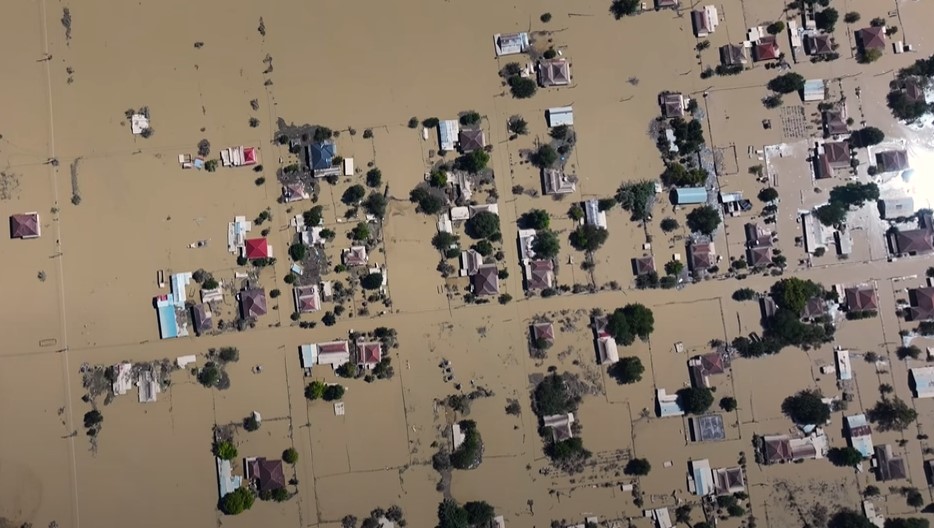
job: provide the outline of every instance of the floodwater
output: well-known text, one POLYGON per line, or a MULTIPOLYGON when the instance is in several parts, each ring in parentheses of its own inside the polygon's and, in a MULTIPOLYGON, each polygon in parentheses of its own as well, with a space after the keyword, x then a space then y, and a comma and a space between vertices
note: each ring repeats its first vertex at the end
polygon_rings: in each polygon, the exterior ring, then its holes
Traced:
MULTIPOLYGON (((856 360, 856 398, 847 413, 874 405, 878 383, 890 383, 908 401, 907 369, 921 361, 895 361, 899 330, 910 327, 894 316, 896 301, 923 279, 891 280, 925 272, 925 258, 887 263, 872 205, 858 215, 862 230, 849 261, 828 254, 803 265, 797 209, 823 203, 832 185, 849 181, 842 173, 814 188, 806 160, 808 146, 820 136, 816 105, 787 96, 782 110, 766 110, 760 102, 773 71, 757 66, 736 77, 700 79, 702 68, 716 63, 718 46, 741 40, 746 26, 782 17, 781 5, 732 1, 719 5, 723 21, 698 60, 688 12, 660 11, 616 22, 608 13, 608 2, 520 2, 415 0, 407 3, 299 2, 64 2, 14 0, 0 22, 5 80, 0 108, 0 207, 5 215, 38 211, 43 235, 35 240, 0 240, 5 266, 7 344, 0 353, 0 416, 7 430, 0 443, 0 525, 112 526, 133 519, 138 526, 211 525, 339 526, 341 517, 399 503, 412 527, 433 526, 440 494, 430 458, 446 441, 446 414, 438 402, 459 390, 444 381, 440 361, 449 360, 463 393, 478 385, 493 394, 473 402, 468 418, 476 421, 485 441, 485 460, 477 470, 454 473, 449 492, 460 501, 488 500, 513 527, 542 527, 591 515, 649 525, 622 485, 635 481, 620 471, 628 457, 648 458, 654 470, 639 482, 647 508, 697 501, 686 490, 687 461, 708 458, 714 468, 734 465, 745 453, 750 509, 760 525, 789 526, 817 502, 853 507, 870 477, 816 461, 785 467, 759 467, 752 461, 752 436, 789 431, 779 403, 790 393, 810 386, 836 396, 841 390, 818 368, 833 361, 831 349, 785 351, 777 357, 736 361, 732 370, 714 380, 717 399, 733 395, 740 408, 724 415, 726 442, 691 444, 685 418, 656 418, 652 411, 657 387, 673 392, 690 383, 685 361, 710 343, 760 331, 756 305, 730 300, 737 287, 765 291, 774 279, 759 274, 742 281, 713 279, 671 291, 633 291, 630 258, 651 251, 658 266, 684 251, 685 228, 666 235, 656 221, 669 216, 683 224, 688 210, 660 202, 646 229, 617 209, 608 212, 610 237, 589 273, 579 267, 585 256, 563 244, 556 281, 596 293, 525 298, 514 233, 517 217, 533 207, 548 210, 563 241, 575 224, 565 215, 573 201, 612 196, 621 182, 654 179, 664 169, 647 129, 658 113, 657 92, 675 89, 697 99, 705 115, 705 136, 729 160, 720 185, 753 199, 761 186, 747 169, 763 163, 782 198, 775 229, 792 274, 831 285, 870 282, 879 290, 879 318, 840 323, 835 345, 892 356, 888 372, 856 360), (322 325, 321 313, 301 316, 313 329, 293 325, 286 250, 295 235, 288 221, 312 203, 279 204, 275 170, 296 160, 274 141, 278 121, 318 124, 337 130, 339 155, 356 159, 357 175, 319 189, 325 224, 338 234, 327 250, 333 267, 356 219, 344 221, 343 191, 373 166, 380 167, 391 199, 381 241, 371 252, 371 264, 386 265, 393 307, 359 315, 365 298, 358 292, 335 326, 322 325), (479 112, 490 145, 503 233, 502 288, 514 301, 465 306, 459 294, 448 296, 430 242, 437 219, 417 214, 407 194, 438 159, 434 131, 427 140, 405 125, 411 116, 451 118, 468 109, 479 112), (181 272, 203 268, 231 287, 219 311, 228 322, 235 311, 236 260, 226 250, 226 224, 239 214, 253 219, 266 209, 273 217, 264 225, 279 261, 258 274, 263 288, 283 290, 253 327, 244 331, 160 341, 151 297, 168 292, 156 285, 156 271, 181 272), (177 370, 157 403, 138 404, 134 391, 99 407, 105 418, 94 450, 84 431, 80 366, 199 355, 226 345, 240 349, 240 362, 228 366, 230 390, 204 389, 187 370, 177 370), (240 455, 277 458, 286 447, 296 447, 300 462, 286 470, 297 496, 282 504, 261 502, 241 517, 220 517, 211 444, 213 426, 237 423, 255 410, 264 416, 260 431, 236 433, 240 455), (297 347, 379 327, 396 328, 400 346, 391 353, 396 376, 389 380, 346 380, 345 414, 337 417, 331 404, 305 401, 297 347), (529 399, 530 379, 552 368, 575 373, 593 387, 576 416, 594 461, 575 476, 555 471, 546 460, 529 399), (593 308, 608 310, 637 301, 655 310, 653 338, 621 350, 647 366, 642 382, 621 386, 596 363, 588 317, 593 308), (493 33, 531 30, 538 50, 552 46, 571 61, 572 86, 541 90, 531 100, 512 100, 496 73, 512 58, 493 58, 493 33), (567 163, 579 179, 578 191, 562 200, 511 192, 514 186, 540 190, 539 176, 523 156, 547 135, 544 111, 573 104, 578 142, 567 163), (186 171, 175 160, 208 138, 214 158, 224 146, 257 146, 263 170, 186 171), (528 355, 528 324, 540 316, 556 322, 557 342, 542 361, 528 355), (130 134, 124 111, 148 106, 155 134, 147 140, 130 134), (510 141, 505 125, 512 114, 529 121, 529 134, 510 141), (754 152, 781 142, 792 155, 766 161, 754 152), (805 116, 797 129, 781 126, 783 113, 805 116), (521 415, 506 415, 507 399, 520 402, 521 415), (206 249, 188 249, 197 240, 208 240, 206 249), (62 22, 67 7, 71 33, 62 22)), ((882 102, 895 70, 934 51, 925 23, 934 13, 925 3, 850 0, 836 9, 887 18, 920 53, 885 56, 867 67, 853 59, 854 28, 838 23, 839 61, 793 65, 805 77, 831 79, 831 98, 846 96, 850 115, 914 146, 912 159, 928 159, 924 137, 893 122, 882 102)), ((876 444, 891 443, 906 455, 912 484, 927 490, 922 464, 928 443, 912 434, 875 433, 876 444)), ((715 240, 722 270, 742 255, 744 216, 728 219, 715 240)), ((900 495, 887 489, 878 506, 888 515, 912 513, 900 495)), ((921 400, 918 434, 933 434, 934 402, 921 400)), ((827 432, 832 446, 843 446, 840 412, 827 432)), ((335 383, 334 373, 317 366, 312 377, 335 383)), ((859 176, 864 179, 870 153, 860 151, 859 176)), ((323 278, 348 282, 347 274, 328 271, 323 278)))

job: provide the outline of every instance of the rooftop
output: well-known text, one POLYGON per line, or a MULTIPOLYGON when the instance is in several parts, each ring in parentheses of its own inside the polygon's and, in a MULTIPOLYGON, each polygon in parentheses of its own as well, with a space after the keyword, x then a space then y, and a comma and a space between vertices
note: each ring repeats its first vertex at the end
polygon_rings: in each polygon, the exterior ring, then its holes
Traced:
POLYGON ((244 256, 248 259, 252 260, 263 259, 271 257, 271 248, 266 238, 257 238, 253 239, 249 239, 245 240, 244 256))
POLYGON ((533 260, 528 263, 525 268, 526 274, 526 287, 530 290, 539 290, 552 288, 554 284, 554 262, 550 259, 544 260, 533 260))
POLYGON ((881 172, 891 172, 905 170, 909 168, 908 158, 906 150, 893 150, 889 151, 877 152, 875 156, 876 163, 881 172))
POLYGON ((293 290, 293 294, 295 302, 296 311, 300 313, 310 313, 320 310, 321 304, 319 291, 317 285, 296 286, 293 290))
POLYGON ((477 129, 462 129, 459 134, 459 144, 461 151, 466 152, 483 149, 486 145, 485 140, 485 136, 483 130, 477 129))
POLYGON ((884 25, 879 27, 870 27, 861 29, 857 33, 858 40, 863 50, 877 49, 881 50, 886 47, 885 36, 885 29, 884 25))
POLYGON ((833 52, 833 43, 830 35, 826 34, 820 34, 818 35, 811 35, 805 38, 805 46, 808 54, 815 55, 829 54, 833 52))
POLYGON ((477 270, 477 273, 472 276, 473 294, 479 296, 487 296, 499 294, 498 267, 494 264, 480 266, 477 270))
POLYGON ((542 340, 553 344, 555 337, 554 328, 552 322, 543 322, 534 324, 531 326, 533 339, 537 341, 542 340))
POLYGON ((243 290, 240 294, 240 301, 241 315, 246 318, 258 317, 267 314, 267 302, 264 289, 258 288, 243 290))
POLYGON ((651 273, 656 271, 654 261, 654 257, 650 255, 640 257, 632 258, 633 271, 636 276, 639 276, 651 273))
POLYGON ((689 267, 691 271, 696 272, 705 271, 715 265, 716 257, 714 243, 710 242, 700 243, 695 242, 688 246, 687 258, 689 267))
POLYGON ((899 230, 894 235, 895 250, 900 254, 924 254, 934 251, 934 233, 928 229, 913 229, 911 230, 899 230))
POLYGON ((747 59, 746 58, 745 50, 742 45, 727 44, 719 48, 721 63, 726 66, 735 65, 740 65, 745 63, 747 59))
POLYGON ((709 414, 707 415, 692 417, 690 421, 692 436, 694 440, 699 442, 720 441, 725 440, 726 436, 723 418, 720 414, 709 414))
POLYGON ((826 132, 831 136, 837 136, 844 135, 849 133, 848 125, 842 111, 836 110, 829 110, 822 112, 823 124, 826 132))
POLYGON ((856 312, 856 311, 877 310, 878 306, 875 291, 873 287, 868 285, 861 285, 845 289, 845 296, 848 310, 856 312))
POLYGON ((353 246, 344 251, 342 255, 344 264, 347 266, 362 266, 368 264, 368 256, 366 246, 353 246))
POLYGON ((539 80, 542 86, 546 87, 555 86, 562 86, 569 85, 571 80, 570 71, 570 66, 567 59, 558 59, 542 60, 539 64, 539 80))
POLYGON ((774 42, 760 42, 753 47, 753 57, 756 62, 771 60, 777 60, 780 55, 780 51, 778 45, 774 42))
POLYGON ((270 491, 285 487, 285 478, 281 460, 272 460, 261 457, 245 460, 245 466, 247 475, 254 483, 259 491, 270 491))
POLYGON ((10 215, 10 228, 11 238, 16 238, 25 239, 36 238, 40 236, 41 228, 39 220, 39 216, 37 212, 32 212, 28 213, 10 215))

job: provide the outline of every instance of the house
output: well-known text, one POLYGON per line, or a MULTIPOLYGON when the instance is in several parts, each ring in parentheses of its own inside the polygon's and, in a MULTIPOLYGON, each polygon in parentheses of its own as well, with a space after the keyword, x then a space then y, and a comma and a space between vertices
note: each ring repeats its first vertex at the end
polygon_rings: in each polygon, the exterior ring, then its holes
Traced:
POLYGON ((320 310, 321 304, 319 289, 317 285, 306 285, 293 288, 293 296, 297 313, 311 313, 320 310))
POLYGON ((684 416, 684 411, 680 404, 677 394, 667 394, 666 389, 656 389, 656 396, 658 409, 657 409, 659 417, 684 416))
POLYGON ((658 98, 662 111, 663 116, 668 118, 677 117, 681 117, 685 115, 687 104, 686 98, 680 93, 663 92, 658 98))
POLYGON ((816 296, 809 299, 806 303, 802 313, 802 319, 811 320, 819 318, 826 314, 828 310, 827 304, 823 298, 818 296, 816 296))
POLYGON ((913 392, 915 398, 927 398, 934 397, 934 367, 919 367, 909 369, 909 385, 913 392))
POLYGON ((573 119, 573 110, 571 106, 567 106, 563 107, 554 107, 547 110, 548 127, 553 128, 559 126, 572 126, 574 122, 573 119))
POLYGON ((451 221, 454 222, 467 221, 470 217, 470 211, 469 207, 465 206, 455 206, 450 209, 449 213, 451 221))
POLYGON ((707 189, 703 187, 682 187, 674 190, 675 202, 678 205, 685 205, 702 204, 708 202, 708 196, 707 189))
POLYGON ((526 52, 530 45, 529 35, 525 32, 518 33, 494 34, 494 48, 497 57, 522 53, 526 52))
POLYGON ((823 55, 833 53, 833 42, 831 36, 828 34, 813 34, 806 36, 804 41, 806 53, 809 55, 823 55))
POLYGON ((776 435, 759 437, 761 455, 765 464, 771 464, 789 462, 799 460, 819 458, 823 457, 823 451, 826 446, 826 438, 821 431, 818 435, 806 438, 793 438, 787 435, 776 435))
POLYGON ((268 259, 272 257, 272 248, 266 238, 246 239, 242 256, 250 260, 268 259))
POLYGON ((655 0, 656 9, 661 9, 665 8, 676 9, 679 3, 678 0, 655 0))
POLYGON ((713 242, 699 242, 695 241, 690 243, 687 249, 687 261, 690 270, 695 273, 705 272, 716 264, 716 259, 715 248, 713 242))
POLYGON ((41 234, 41 227, 39 219, 39 215, 36 211, 22 214, 15 214, 10 216, 10 234, 11 238, 27 239, 38 238, 41 234))
POLYGON ((892 242, 896 253, 904 255, 917 255, 929 253, 934 251, 934 232, 928 228, 919 228, 921 229, 903 230, 895 231, 891 236, 892 242))
POLYGON ((187 322, 181 322, 176 311, 177 305, 174 294, 170 293, 169 294, 161 295, 154 298, 154 304, 157 311, 157 315, 159 326, 160 338, 165 339, 188 335, 187 322))
POLYGON ((701 442, 722 441, 726 439, 725 429, 722 415, 718 414, 709 414, 705 415, 692 417, 688 420, 692 439, 697 442, 701 442))
POLYGON ((282 197, 284 202, 289 203, 304 200, 309 198, 309 195, 306 190, 305 185, 301 182, 286 183, 282 188, 282 197))
POLYGON ((870 425, 865 414, 858 414, 845 417, 846 430, 849 446, 858 451, 865 458, 871 458, 874 451, 870 425))
POLYGON ((234 222, 228 222, 228 251, 233 254, 242 254, 244 246, 245 236, 252 228, 252 223, 243 216, 236 216, 234 222))
POLYGON ((529 262, 524 266, 526 283, 526 290, 540 290, 553 288, 555 279, 554 270, 554 263, 552 259, 545 259, 541 260, 533 260, 529 262))
POLYGON ((260 288, 254 288, 241 291, 239 297, 242 318, 247 319, 261 316, 267 314, 267 302, 264 289, 260 288))
POLYGON ((348 249, 343 251, 342 256, 344 265, 349 267, 362 266, 366 265, 368 262, 368 256, 366 246, 352 246, 348 249))
POLYGON ((570 72, 570 65, 567 59, 551 59, 539 61, 538 69, 539 83, 544 87, 561 86, 565 86, 570 84, 571 77, 570 72))
POLYGON ((878 306, 875 289, 869 285, 864 284, 844 289, 844 293, 847 309, 852 312, 871 311, 878 310, 878 306))
POLYGON ((826 94, 826 89, 824 81, 821 79, 812 79, 806 81, 803 90, 803 100, 806 102, 824 101, 826 94))
POLYGON ((499 295, 499 284, 498 269, 495 264, 490 264, 481 266, 477 269, 477 273, 472 276, 473 294, 477 296, 499 295))
POLYGON ((571 427, 575 420, 573 413, 566 414, 543 416, 543 426, 550 429, 555 443, 573 438, 573 432, 571 427))
POLYGON ((879 26, 877 27, 868 27, 857 31, 857 40, 863 52, 870 50, 883 50, 886 46, 885 26, 879 26))
POLYGON ((729 366, 729 358, 717 350, 700 356, 695 356, 688 361, 689 372, 694 386, 700 388, 711 388, 709 377, 711 375, 721 374, 725 372, 725 365, 729 366))
POLYGON ((877 478, 883 482, 894 480, 899 480, 907 478, 907 469, 904 459, 900 456, 895 455, 891 444, 875 447, 877 478))
POLYGON ((382 345, 379 341, 373 342, 365 342, 361 340, 356 343, 354 358, 355 363, 361 368, 369 370, 373 368, 380 363, 383 355, 382 345))
POLYGON ((606 215, 605 211, 600 211, 599 202, 597 199, 591 199, 584 202, 585 220, 587 224, 605 229, 607 228, 606 215))
POLYGON ((878 205, 883 219, 894 219, 910 217, 915 214, 915 207, 913 198, 909 196, 904 197, 880 199, 878 205))
POLYGON ((151 370, 145 370, 141 372, 139 381, 137 383, 139 391, 138 392, 138 401, 141 403, 152 403, 157 401, 157 396, 161 391, 161 387, 157 373, 151 370))
POLYGON ((771 246, 761 246, 759 247, 751 247, 747 248, 747 263, 749 267, 756 268, 761 268, 768 267, 772 262, 772 250, 771 246))
POLYGON ((919 102, 924 103, 926 102, 925 87, 917 78, 910 78, 905 81, 903 88, 906 97, 908 101, 915 103, 919 102))
POLYGON ((664 507, 646 511, 646 517, 649 517, 655 521, 656 528, 671 528, 674 526, 671 522, 669 508, 664 507))
POLYGON ((632 261, 633 271, 636 276, 640 276, 649 274, 655 272, 656 270, 654 262, 654 257, 650 255, 633 258, 632 261))
POLYGON ((774 39, 767 39, 763 38, 760 42, 754 45, 752 49, 752 54, 754 62, 760 62, 770 60, 778 60, 781 54, 778 44, 774 39))
POLYGON ((832 137, 845 135, 849 133, 849 130, 843 112, 840 110, 827 110, 822 113, 822 118, 824 130, 827 135, 832 137))
POLYGON ((851 165, 850 144, 846 141, 839 141, 837 142, 825 142, 823 145, 823 155, 832 169, 849 168, 851 165))
POLYGON ((735 493, 744 492, 746 488, 743 469, 740 465, 732 468, 720 468, 713 471, 714 489, 716 495, 731 495, 735 493))
POLYGON ((531 333, 533 344, 537 348, 541 348, 541 344, 546 343, 551 346, 554 342, 555 338, 554 328, 552 322, 544 322, 540 323, 536 323, 531 326, 531 333))
POLYGON ((544 193, 548 195, 568 194, 576 191, 576 181, 564 174, 563 169, 555 168, 547 168, 542 170, 542 177, 544 193))
POLYGON ((215 457, 217 469, 219 496, 221 499, 230 493, 241 487, 242 483, 242 477, 232 475, 232 466, 230 460, 225 460, 215 457))
POLYGON ((703 38, 714 32, 719 24, 719 16, 716 7, 712 5, 708 5, 701 10, 693 10, 691 13, 692 24, 695 35, 699 38, 703 38))
POLYGON ((197 335, 201 335, 213 329, 213 316, 210 305, 204 303, 192 305, 191 312, 194 329, 197 335))
POLYGON ((908 319, 914 321, 927 320, 934 319, 934 287, 923 287, 908 290, 909 302, 910 306, 908 310, 908 319))
POLYGON ((890 151, 877 152, 875 156, 877 166, 880 172, 892 172, 905 170, 909 168, 908 158, 906 150, 894 150, 890 151))
POLYGON ((272 460, 262 457, 245 459, 244 467, 247 480, 251 481, 259 492, 268 492, 285 487, 285 478, 281 460, 272 460))
POLYGON ((462 252, 460 257, 461 263, 461 276, 472 276, 476 274, 481 265, 483 265, 483 256, 473 249, 469 249, 462 252))
POLYGON ((710 467, 709 460, 705 459, 701 460, 696 460, 688 461, 689 468, 688 479, 688 489, 698 496, 703 497, 714 493, 713 475, 710 467))
POLYGON ((477 129, 465 129, 460 131, 459 136, 459 146, 461 151, 465 153, 471 152, 475 150, 482 150, 485 146, 485 136, 483 130, 477 129))
POLYGON ((837 348, 834 352, 835 356, 836 371, 838 380, 843 381, 848 381, 852 379, 853 375, 851 360, 849 351, 844 349, 837 348))
POLYGON ((613 365, 619 361, 618 348, 616 341, 612 336, 602 336, 597 338, 596 343, 597 347, 598 357, 600 364, 613 365))
POLYGON ((314 351, 312 355, 316 358, 317 365, 329 365, 335 368, 340 366, 350 361, 350 351, 348 341, 333 341, 312 345, 314 351))
MULTIPOLYGON (((221 149, 220 153, 221 163, 223 167, 234 167, 255 165, 258 161, 257 150, 255 147, 249 147, 240 146, 221 149)), ((201 169, 196 162, 195 166, 201 169)))
POLYGON ((451 151, 455 149, 455 145, 459 134, 459 124, 458 120, 443 120, 438 123, 439 145, 441 151, 451 151))
POLYGON ((745 64, 747 61, 745 49, 742 45, 727 44, 719 48, 720 59, 722 66, 737 66, 745 64))
POLYGON ((760 225, 755 223, 748 223, 744 225, 744 229, 746 240, 746 246, 753 247, 772 246, 772 236, 771 232, 767 230, 760 225))
POLYGON ((337 147, 333 142, 329 141, 312 143, 306 146, 306 164, 316 178, 333 175, 339 175, 341 171, 341 167, 334 165, 333 161, 337 154, 337 147))

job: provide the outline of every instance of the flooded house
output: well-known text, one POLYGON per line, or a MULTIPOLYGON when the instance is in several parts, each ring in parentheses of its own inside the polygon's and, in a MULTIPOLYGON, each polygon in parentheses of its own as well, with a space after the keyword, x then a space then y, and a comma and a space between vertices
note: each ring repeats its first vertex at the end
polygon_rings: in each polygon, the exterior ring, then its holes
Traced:
POLYGON ((255 318, 267 314, 267 302, 265 290, 261 288, 250 288, 240 292, 239 296, 241 316, 245 319, 255 318))
POLYGON ((542 259, 540 260, 532 260, 526 263, 523 267, 525 274, 526 290, 542 290, 554 288, 555 277, 554 270, 554 261, 551 259, 542 259))
POLYGON ((861 51, 865 52, 871 50, 884 50, 886 46, 886 41, 885 26, 874 26, 857 30, 856 37, 861 51))
POLYGON ((342 255, 342 259, 345 266, 350 267, 365 266, 368 262, 368 254, 365 246, 351 246, 350 248, 343 251, 342 255))
POLYGON ((244 460, 244 466, 246 479, 261 493, 268 492, 285 487, 286 481, 281 460, 269 459, 262 457, 252 457, 244 460))
POLYGON ((312 313, 320 310, 321 306, 321 301, 319 289, 317 285, 308 285, 293 287, 293 296, 296 312, 301 313, 312 313))
POLYGON ((921 288, 908 289, 909 306, 907 311, 906 318, 911 321, 921 321, 934 319, 934 287, 921 287, 921 288))
POLYGON ((662 115, 667 118, 682 117, 685 115, 688 104, 687 100, 681 93, 663 92, 658 98, 662 111, 662 115))
POLYGON ((498 267, 494 264, 480 266, 475 274, 471 278, 471 282, 474 296, 490 296, 500 294, 499 284, 498 267))
POLYGON ((573 413, 567 413, 558 415, 551 415, 543 417, 543 426, 551 430, 553 441, 557 443, 573 438, 572 424, 575 420, 573 413))
POLYGON ((205 303, 191 305, 191 314, 193 326, 196 334, 200 336, 207 332, 213 330, 213 316, 210 305, 205 303))
POLYGON ((822 123, 826 137, 837 137, 844 136, 849 134, 849 129, 843 109, 837 110, 826 110, 822 112, 822 123))
POLYGON ((570 68, 570 64, 567 59, 549 59, 540 61, 538 67, 538 72, 539 84, 544 87, 566 86, 570 84, 571 79, 570 68))
POLYGON ((525 32, 494 34, 494 47, 496 56, 499 57, 523 53, 527 51, 530 45, 529 34, 525 32))
POLYGON ((555 340, 555 335, 553 323, 549 322, 542 322, 531 325, 531 336, 533 341, 533 345, 537 348, 542 348, 543 345, 552 346, 555 340))
POLYGON ((572 193, 576 191, 576 179, 572 178, 565 174, 564 170, 559 168, 547 168, 542 170, 543 193, 547 195, 559 195, 572 193))
POLYGON ((726 44, 719 48, 720 61, 722 66, 741 66, 747 64, 747 58, 745 49, 742 45, 730 44, 726 44))
POLYGON ((934 397, 934 367, 917 367, 909 369, 909 385, 915 398, 929 398, 934 397))
POLYGON ((875 153, 876 166, 879 173, 888 172, 897 172, 909 169, 908 155, 906 150, 889 150, 875 153))
POLYGON ((634 275, 639 276, 645 275, 656 272, 654 257, 650 255, 632 258, 632 266, 634 275))
POLYGON ((865 414, 858 414, 845 417, 845 428, 849 446, 858 451, 865 458, 871 458, 874 452, 873 442, 871 429, 869 423, 865 414))
POLYGON ((687 247, 687 261, 689 270, 696 274, 706 273, 708 270, 716 265, 717 258, 714 243, 706 239, 699 239, 690 241, 687 247))
POLYGON ((360 340, 355 343, 354 355, 353 358, 358 367, 363 369, 370 370, 381 362, 383 355, 382 345, 379 341, 371 342, 367 342, 360 340))
POLYGON ((268 259, 272 257, 273 253, 272 247, 264 236, 263 238, 248 239, 244 241, 244 248, 242 256, 250 260, 268 259))
POLYGON ((334 164, 334 160, 337 156, 337 145, 331 141, 323 141, 309 144, 305 147, 306 165, 315 178, 319 178, 341 174, 341 167, 334 164))
POLYGON ((878 304, 875 290, 871 285, 865 284, 849 287, 844 290, 844 294, 847 310, 852 312, 873 311, 878 311, 878 304))
POLYGON ((10 216, 10 238, 15 239, 31 239, 40 237, 41 233, 41 226, 38 212, 28 212, 30 213, 15 214, 10 216))
POLYGON ((881 482, 886 482, 894 480, 901 480, 907 478, 907 469, 905 461, 903 457, 895 454, 891 444, 883 444, 885 445, 875 447, 875 455, 874 466, 876 470, 877 479, 881 482))

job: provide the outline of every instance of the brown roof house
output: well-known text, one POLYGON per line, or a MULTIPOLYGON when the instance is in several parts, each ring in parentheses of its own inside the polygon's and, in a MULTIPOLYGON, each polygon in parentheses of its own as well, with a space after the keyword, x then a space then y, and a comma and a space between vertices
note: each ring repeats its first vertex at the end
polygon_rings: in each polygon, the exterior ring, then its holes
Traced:
POLYGON ((381 342, 365 342, 361 340, 356 343, 354 351, 354 361, 360 368, 371 369, 381 362, 383 352, 381 342))
POLYGON ((882 50, 886 47, 885 26, 880 26, 878 27, 869 27, 857 31, 857 39, 862 50, 865 51, 875 49, 882 50))
POLYGON ((11 238, 29 239, 34 238, 38 238, 41 234, 41 229, 38 212, 29 212, 31 213, 17 214, 10 216, 10 234, 11 238))
POLYGON ((193 326, 197 335, 201 335, 213 329, 213 315, 209 304, 196 304, 191 307, 193 326))
POLYGON ((877 152, 875 156, 876 162, 879 172, 892 172, 905 170, 909 168, 907 153, 905 150, 894 150, 890 151, 877 152))
POLYGON ((494 264, 480 266, 476 272, 472 277, 473 294, 477 296, 487 296, 499 294, 498 267, 494 264))
POLYGON ((342 253, 343 263, 347 266, 365 266, 368 262, 368 256, 366 246, 351 246, 348 250, 344 250, 343 255, 342 253))
POLYGON ((747 246, 753 247, 768 246, 772 246, 772 236, 770 231, 755 223, 748 223, 744 225, 747 246))
POLYGON ((899 254, 916 255, 929 253, 934 251, 934 234, 930 228, 920 228, 911 230, 899 230, 890 235, 891 237, 895 252, 899 254))
MULTIPOLYGON (((688 361, 689 372, 692 382, 695 387, 703 387, 707 388, 711 387, 711 383, 709 379, 709 375, 721 374, 725 372, 725 362, 724 355, 716 351, 700 356, 696 356, 688 361)), ((727 357, 726 362, 730 361, 727 357)), ((727 367, 730 364, 726 363, 727 367)))
POLYGON ((877 477, 879 481, 883 481, 898 480, 907 478, 906 466, 903 458, 894 454, 891 444, 884 445, 875 447, 875 453, 877 465, 877 477))
POLYGON ((849 129, 842 111, 838 110, 828 110, 823 112, 822 116, 825 133, 829 136, 841 136, 849 133, 849 129))
POLYGON ((741 65, 746 64, 747 60, 744 46, 732 44, 727 44, 719 48, 720 58, 721 64, 725 66, 741 65))
POLYGON ((321 304, 320 294, 317 285, 307 285, 293 288, 293 295, 297 312, 302 313, 311 313, 320 310, 321 304))
POLYGON ((267 313, 267 302, 264 289, 260 288, 253 288, 241 291, 239 295, 241 314, 244 319, 262 316, 267 313))
POLYGON ((467 153, 476 150, 482 150, 485 146, 485 136, 483 131, 478 129, 462 129, 459 134, 459 146, 462 152, 467 153))
POLYGON ((689 268, 693 273, 705 272, 716 264, 716 259, 715 248, 713 242, 701 242, 695 241, 688 246, 687 253, 687 259, 689 268))
POLYGON ((824 34, 806 36, 804 43, 806 50, 809 55, 818 55, 829 54, 833 52, 833 43, 830 35, 824 34))
POLYGON ((821 434, 813 438, 793 438, 788 435, 775 435, 759 437, 760 449, 765 464, 771 464, 789 462, 799 460, 818 458, 818 443, 826 443, 826 437, 821 434))
POLYGON ((857 312, 874 310, 878 310, 877 300, 875 291, 872 286, 863 284, 845 289, 845 296, 848 310, 852 312, 857 312))
POLYGON ((930 287, 921 287, 923 288, 909 289, 908 293, 910 306, 908 312, 908 318, 913 321, 934 319, 934 288, 930 287))
POLYGON ((772 248, 769 246, 761 246, 759 247, 749 247, 747 250, 747 258, 749 267, 758 268, 768 267, 772 262, 772 248))
POLYGON ((661 106, 664 117, 680 117, 685 115, 687 104, 685 97, 680 93, 663 92, 659 96, 659 105, 661 106))
POLYGON ((546 260, 533 260, 529 262, 524 266, 526 283, 527 290, 540 290, 553 288, 555 277, 553 260, 548 259, 546 260))
POLYGON ((539 82, 543 87, 560 86, 564 86, 569 85, 571 78, 569 61, 563 59, 552 59, 540 61, 538 69, 539 82))
POLYGON ((653 256, 649 255, 647 256, 632 258, 633 273, 637 276, 645 275, 656 271, 653 256))
POLYGON ((807 301, 802 313, 802 319, 813 320, 821 317, 827 313, 828 309, 827 304, 824 299, 818 296, 819 297, 813 297, 807 301))
POLYGON ((753 47, 753 58, 755 62, 779 59, 781 53, 778 45, 773 36, 772 38, 764 38, 753 47))
POLYGON ((282 187, 282 195, 283 201, 287 203, 304 200, 309 198, 309 195, 305 188, 305 185, 301 182, 296 182, 292 183, 288 183, 282 187))
POLYGON ((543 342, 549 345, 554 344, 555 336, 553 323, 549 322, 531 324, 531 333, 533 342, 536 346, 543 342))
POLYGON ((903 89, 907 99, 911 102, 926 102, 926 99, 924 85, 916 78, 908 78, 904 84, 903 89))
POLYGON ((281 460, 272 460, 262 457, 246 459, 244 464, 247 480, 251 481, 259 492, 268 492, 285 487, 285 478, 281 460))
POLYGON ((851 160, 849 142, 845 141, 827 142, 819 147, 820 152, 816 157, 816 171, 815 175, 817 179, 821 179, 833 177, 835 169, 841 169, 850 167, 851 160))

